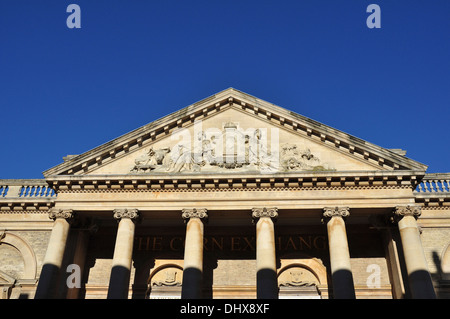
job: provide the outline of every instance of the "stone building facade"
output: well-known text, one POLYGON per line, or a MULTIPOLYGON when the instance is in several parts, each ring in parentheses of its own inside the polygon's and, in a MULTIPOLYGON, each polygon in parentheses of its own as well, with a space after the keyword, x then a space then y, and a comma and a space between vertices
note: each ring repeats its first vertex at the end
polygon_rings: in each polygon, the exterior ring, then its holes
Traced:
POLYGON ((336 298, 450 298, 450 174, 426 174, 427 166, 406 157, 404 150, 383 148, 234 89, 230 88, 135 130, 83 154, 64 157, 63 163, 44 172, 42 180, 0 180, 0 298, 150 298, 336 298))

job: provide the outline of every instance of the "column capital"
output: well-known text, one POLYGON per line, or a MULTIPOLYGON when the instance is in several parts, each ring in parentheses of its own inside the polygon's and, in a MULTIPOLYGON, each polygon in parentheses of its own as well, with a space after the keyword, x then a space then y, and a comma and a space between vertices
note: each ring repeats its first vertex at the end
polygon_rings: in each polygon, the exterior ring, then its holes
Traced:
POLYGON ((132 220, 135 221, 139 218, 139 213, 138 209, 115 209, 113 212, 113 217, 117 220, 119 221, 124 218, 127 218, 132 220))
POLYGON ((187 208, 182 210, 182 218, 187 222, 192 218, 197 218, 205 220, 208 218, 207 209, 205 208, 199 208, 201 209, 193 208, 187 208))
POLYGON ((49 212, 48 214, 50 219, 56 220, 56 219, 60 218, 65 219, 68 221, 69 221, 73 220, 74 216, 73 210, 71 209, 58 209, 52 208, 49 212))
POLYGON ((327 219, 331 219, 333 217, 340 217, 345 218, 351 215, 350 214, 349 210, 351 209, 348 207, 324 207, 323 210, 323 217, 327 219))
POLYGON ((268 217, 272 219, 277 219, 278 217, 278 208, 274 207, 268 207, 270 208, 264 207, 260 208, 260 207, 256 208, 252 208, 252 217, 254 221, 257 220, 262 217, 268 217))
POLYGON ((412 205, 406 205, 404 206, 396 206, 393 211, 394 216, 393 219, 394 222, 397 222, 405 216, 412 216, 417 219, 421 214, 421 207, 412 205))

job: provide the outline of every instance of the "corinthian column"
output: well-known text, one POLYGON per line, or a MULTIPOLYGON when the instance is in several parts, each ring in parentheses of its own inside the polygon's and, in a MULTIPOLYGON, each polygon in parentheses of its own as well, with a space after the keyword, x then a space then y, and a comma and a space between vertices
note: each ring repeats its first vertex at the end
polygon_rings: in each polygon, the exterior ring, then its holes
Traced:
POLYGON ((327 227, 329 246, 330 259, 333 287, 333 294, 335 299, 354 299, 355 295, 353 278, 350 261, 350 257, 344 218, 349 216, 349 207, 325 207, 323 214, 327 223, 327 227))
POLYGON ((57 298, 56 293, 58 285, 58 279, 63 260, 65 250, 70 227, 70 223, 73 219, 74 215, 72 210, 52 209, 49 213, 49 218, 54 220, 54 222, 42 268, 37 289, 35 295, 35 299, 42 299, 57 298))
POLYGON ((204 227, 203 222, 207 217, 207 209, 192 209, 182 209, 182 217, 185 221, 186 225, 186 232, 184 256, 184 264, 182 288, 182 299, 198 299, 202 297, 202 285, 203 263, 203 245, 204 227))
POLYGON ((252 208, 252 216, 256 224, 256 257, 257 279, 257 299, 278 299, 278 288, 276 272, 276 256, 275 245, 274 226, 273 219, 277 219, 278 215, 277 208, 262 208, 252 208))
POLYGON ((137 209, 116 209, 113 216, 119 222, 113 259, 111 273, 107 299, 127 299, 128 297, 129 285, 132 262, 132 257, 134 237, 135 227, 135 222, 139 216, 137 209))
POLYGON ((404 256, 411 292, 412 298, 419 299, 435 299, 436 295, 434 289, 420 238, 420 234, 416 220, 416 218, 420 216, 421 212, 420 207, 407 205, 409 206, 399 206, 394 209, 394 221, 398 222, 398 226, 400 233, 404 256))

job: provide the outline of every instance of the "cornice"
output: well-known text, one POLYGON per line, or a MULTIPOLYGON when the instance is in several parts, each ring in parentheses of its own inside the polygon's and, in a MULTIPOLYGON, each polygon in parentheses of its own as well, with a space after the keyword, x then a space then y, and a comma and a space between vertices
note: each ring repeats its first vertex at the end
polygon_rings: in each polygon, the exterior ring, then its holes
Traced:
POLYGON ((225 90, 130 132, 100 146, 73 158, 48 170, 43 173, 46 178, 52 175, 77 175, 90 173, 100 166, 109 163, 138 149, 170 135, 175 129, 188 127, 198 120, 203 120, 232 107, 271 123, 282 127, 294 133, 314 140, 325 145, 333 147, 340 151, 386 170, 426 170, 427 166, 386 149, 353 136, 278 106, 232 88, 225 90))
POLYGON ((157 175, 103 175, 51 176, 47 178, 47 183, 57 192, 102 191, 121 191, 158 190, 181 191, 192 190, 199 191, 203 190, 262 189, 283 189, 306 188, 322 189, 341 188, 366 188, 378 187, 407 188, 414 189, 425 172, 401 171, 352 171, 350 172, 325 172, 283 173, 270 175, 258 174, 249 174, 245 175, 239 174, 195 175, 186 175, 182 174, 176 175, 165 174, 157 175))
POLYGON ((53 207, 56 199, 47 199, 25 198, 5 198, 0 200, 0 212, 7 211, 27 211, 44 212, 53 207))

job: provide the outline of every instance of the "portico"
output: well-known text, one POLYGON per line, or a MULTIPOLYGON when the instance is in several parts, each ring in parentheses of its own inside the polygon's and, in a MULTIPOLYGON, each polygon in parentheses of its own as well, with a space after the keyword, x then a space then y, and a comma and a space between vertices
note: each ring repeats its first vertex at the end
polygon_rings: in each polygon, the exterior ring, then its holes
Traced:
MULTIPOLYGON (((404 156, 403 152, 385 149, 233 89, 228 89, 80 155, 67 158, 65 162, 44 172, 46 186, 54 192, 54 197, 24 199, 19 196, 0 198, 0 231, 15 232, 32 240, 36 230, 24 222, 33 219, 33 225, 37 225, 46 248, 33 248, 42 255, 34 298, 104 298, 115 299, 138 298, 258 298, 262 299, 293 298, 436 298, 436 279, 428 252, 433 246, 431 228, 438 223, 443 232, 450 228, 449 208, 450 196, 440 191, 440 197, 418 196, 416 190, 426 177, 426 166, 404 156), (73 289, 66 284, 68 265, 79 265, 81 286, 73 289), (1 212, 19 214, 13 220, 1 212)), ((439 243, 440 251, 445 251, 445 243, 439 243)), ((11 186, 8 191, 12 196, 16 188, 11 186)))

